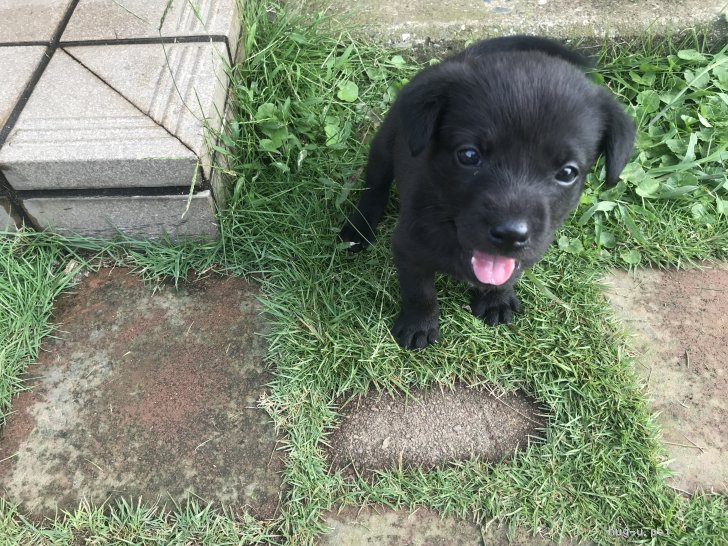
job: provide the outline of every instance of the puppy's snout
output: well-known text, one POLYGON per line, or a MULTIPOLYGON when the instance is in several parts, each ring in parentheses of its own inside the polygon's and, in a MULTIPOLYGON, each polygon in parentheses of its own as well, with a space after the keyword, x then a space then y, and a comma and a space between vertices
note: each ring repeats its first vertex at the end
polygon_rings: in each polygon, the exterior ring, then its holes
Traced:
POLYGON ((528 223, 524 220, 510 220, 494 225, 490 230, 489 236, 492 243, 502 250, 512 250, 521 249, 527 246, 530 238, 528 223))

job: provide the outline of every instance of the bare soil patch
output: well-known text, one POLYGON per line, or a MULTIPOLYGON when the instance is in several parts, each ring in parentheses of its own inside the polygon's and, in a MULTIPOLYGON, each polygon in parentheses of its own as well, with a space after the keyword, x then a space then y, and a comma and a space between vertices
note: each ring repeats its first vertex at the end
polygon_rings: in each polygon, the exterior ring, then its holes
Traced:
POLYGON ((326 441, 330 445, 329 459, 334 469, 364 472, 395 467, 407 468, 417 466, 428 468, 444 465, 449 462, 477 457, 493 462, 498 462, 510 456, 519 448, 525 448, 529 440, 538 437, 545 426, 545 419, 540 416, 542 412, 533 399, 523 394, 505 394, 487 390, 457 386, 451 390, 446 389, 412 390, 412 398, 406 399, 403 395, 371 394, 351 402, 341 409, 341 417, 337 427, 326 441))

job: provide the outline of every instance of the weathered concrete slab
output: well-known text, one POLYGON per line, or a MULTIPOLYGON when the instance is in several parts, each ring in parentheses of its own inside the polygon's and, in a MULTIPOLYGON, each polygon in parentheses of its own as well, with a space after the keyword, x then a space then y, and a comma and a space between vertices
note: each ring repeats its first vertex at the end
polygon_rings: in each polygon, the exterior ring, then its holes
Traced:
POLYGON ((526 447, 530 437, 537 437, 546 424, 535 401, 523 394, 505 394, 458 386, 450 390, 414 390, 409 401, 400 395, 371 394, 342 408, 339 424, 327 439, 329 446, 328 456, 333 468, 338 469, 352 465, 357 471, 365 473, 377 469, 420 466, 427 468, 444 465, 449 462, 477 457, 496 463, 512 455, 517 449, 526 447))
POLYGON ((149 38, 176 36, 227 36, 234 56, 240 31, 240 19, 238 15, 236 0, 214 0, 176 1, 171 3, 167 0, 80 0, 71 20, 62 37, 62 42, 82 40, 149 38))
POLYGON ((17 220, 13 211, 13 208, 9 200, 0 194, 0 231, 13 231, 17 230, 18 224, 17 220))
POLYGON ((20 98, 34 71, 38 65, 45 51, 45 47, 37 46, 25 46, 21 47, 0 47, 0 74, 5 75, 0 86, 0 129, 4 126, 16 104, 20 98))
POLYGON ((370 509, 347 508, 340 511, 332 512, 325 517, 325 523, 332 530, 319 541, 320 546, 366 546, 370 545, 385 546, 449 546, 455 544, 462 546, 480 546, 482 542, 479 528, 471 523, 454 519, 443 519, 435 512, 425 509, 420 509, 412 513, 402 510, 398 511, 382 508, 378 510, 370 509))
POLYGON ((129 236, 145 238, 158 238, 166 234, 173 239, 188 237, 214 238, 218 236, 213 200, 209 190, 194 194, 188 204, 188 196, 181 195, 111 197, 40 197, 24 200, 23 205, 37 227, 57 233, 82 235, 105 238, 114 238, 121 232, 129 236))
MULTIPOLYGON (((641 35, 648 31, 657 33, 672 30, 690 29, 698 27, 710 28, 720 24, 720 15, 726 7, 724 0, 653 0, 649 2, 637 2, 633 0, 603 0, 598 2, 590 0, 453 0, 446 2, 431 0, 410 0, 406 2, 392 2, 388 0, 363 0, 354 4, 345 0, 333 0, 330 4, 335 12, 346 14, 362 25, 364 29, 381 40, 402 45, 419 44, 429 39, 436 42, 461 41, 518 33, 541 34, 565 38, 641 35)), ((311 10, 311 0, 298 0, 304 10, 311 10)))
POLYGON ((229 80, 226 71, 227 62, 211 44, 207 43, 191 44, 151 44, 68 47, 66 51, 122 96, 177 138, 199 157, 208 179, 210 175, 210 158, 205 141, 205 126, 219 132, 229 80))
MULTIPOLYGON (((486 530, 466 521, 450 518, 443 519, 436 512, 422 508, 415 511, 363 508, 349 508, 329 513, 325 518, 326 525, 332 530, 319 542, 320 546, 404 546, 554 546, 554 542, 547 538, 532 534, 522 529, 518 529, 510 535, 506 527, 492 525, 486 530)), ((590 543, 567 539, 560 544, 569 546, 586 545, 590 543)))
POLYGON ((45 339, 38 362, 29 369, 31 390, 21 394, 13 403, 13 412, 0 436, 0 494, 34 517, 53 516, 57 508, 72 509, 83 499, 97 505, 109 498, 141 499, 146 503, 180 501, 192 497, 239 507, 247 504, 258 517, 273 517, 279 497, 281 463, 275 451, 276 434, 267 414, 256 405, 270 377, 262 361, 267 350, 260 334, 266 330, 255 287, 238 278, 210 277, 175 288, 169 285, 145 287, 138 278, 121 269, 104 269, 87 277, 74 291, 58 298, 52 318, 58 325, 57 337, 45 339))
POLYGON ((71 0, 0 0, 0 43, 36 41, 50 41, 57 29, 71 3, 71 0))
POLYGON ((126 187, 133 186, 178 186, 192 183, 197 161, 195 154, 176 138, 135 107, 92 73, 62 51, 57 51, 44 73, 0 152, 0 167, 15 190, 126 187))
POLYGON ((673 486, 690 493, 700 490, 728 492, 728 361, 725 346, 728 341, 728 266, 706 265, 704 270, 674 271, 637 270, 634 274, 614 272, 607 278, 608 296, 617 314, 633 334, 633 346, 636 353, 638 370, 646 382, 646 388, 654 410, 660 413, 659 422, 662 427, 662 436, 671 461, 669 465, 677 474, 670 482, 673 486))

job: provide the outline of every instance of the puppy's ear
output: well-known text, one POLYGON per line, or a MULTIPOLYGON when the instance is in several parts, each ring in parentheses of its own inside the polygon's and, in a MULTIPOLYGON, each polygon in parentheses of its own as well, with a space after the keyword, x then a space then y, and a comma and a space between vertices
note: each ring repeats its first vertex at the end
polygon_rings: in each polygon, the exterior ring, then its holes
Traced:
POLYGON ((411 155, 416 156, 423 152, 432 138, 437 126, 441 112, 447 102, 447 82, 429 78, 425 78, 414 81, 402 90, 399 100, 399 121, 404 130, 411 155))
POLYGON ((605 183, 606 187, 612 187, 616 184, 623 169, 629 160, 633 149, 636 130, 634 120, 624 112, 622 107, 607 90, 601 89, 601 100, 605 126, 601 144, 601 151, 604 155, 606 172, 605 183))

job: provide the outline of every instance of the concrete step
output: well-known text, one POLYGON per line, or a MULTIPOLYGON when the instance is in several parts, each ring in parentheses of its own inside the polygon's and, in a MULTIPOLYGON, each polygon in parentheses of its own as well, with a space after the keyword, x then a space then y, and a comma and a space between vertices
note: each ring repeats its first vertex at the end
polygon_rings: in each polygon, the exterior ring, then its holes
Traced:
POLYGON ((175 2, 166 13, 167 0, 124 0, 118 3, 104 0, 0 2, 0 17, 4 21, 0 36, 0 73, 13 75, 0 82, 0 228, 16 226, 21 220, 37 228, 82 235, 113 237, 121 231, 134 237, 181 236, 215 236, 215 209, 222 194, 218 174, 212 169, 211 142, 221 127, 229 84, 227 70, 235 58, 240 28, 236 0, 199 0, 199 10, 190 2, 175 2))
MULTIPOLYGON (((407 0, 403 2, 393 2, 389 0, 362 0, 354 4, 345 0, 331 0, 331 10, 335 13, 344 14, 358 23, 363 31, 386 43, 406 47, 433 42, 437 44, 461 43, 470 40, 510 34, 538 34, 564 39, 587 38, 614 38, 640 36, 649 32, 658 34, 689 29, 705 30, 725 36, 727 27, 725 17, 727 7, 725 0, 645 0, 450 0, 446 2, 431 0, 407 0)), ((303 7, 311 2, 304 0, 299 2, 303 7)))

